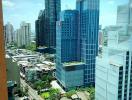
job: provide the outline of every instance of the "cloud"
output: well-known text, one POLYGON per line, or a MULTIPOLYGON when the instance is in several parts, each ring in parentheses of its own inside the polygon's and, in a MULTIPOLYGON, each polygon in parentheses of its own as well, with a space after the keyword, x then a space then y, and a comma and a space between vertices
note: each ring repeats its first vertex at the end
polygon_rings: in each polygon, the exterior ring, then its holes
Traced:
POLYGON ((7 0, 3 0, 2 5, 3 3, 3 7, 14 7, 15 5, 15 3, 11 1, 7 0))

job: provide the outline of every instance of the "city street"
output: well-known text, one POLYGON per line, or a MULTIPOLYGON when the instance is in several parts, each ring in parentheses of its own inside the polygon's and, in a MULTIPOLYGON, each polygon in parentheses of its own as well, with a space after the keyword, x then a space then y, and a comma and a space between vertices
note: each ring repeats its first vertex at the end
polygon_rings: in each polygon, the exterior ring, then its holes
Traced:
POLYGON ((21 80, 21 86, 24 87, 28 86, 29 91, 28 89, 29 93, 28 91, 29 96, 31 99, 40 100, 45 100, 41 98, 37 93, 37 91, 36 91, 29 86, 22 78, 21 80))

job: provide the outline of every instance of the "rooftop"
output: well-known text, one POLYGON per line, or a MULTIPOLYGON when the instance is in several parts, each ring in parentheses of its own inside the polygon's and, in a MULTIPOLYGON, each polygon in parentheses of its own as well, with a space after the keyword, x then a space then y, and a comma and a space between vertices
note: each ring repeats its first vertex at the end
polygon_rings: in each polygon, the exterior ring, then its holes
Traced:
POLYGON ((53 65, 51 66, 55 65, 55 64, 49 61, 44 61, 41 63, 48 65, 53 65))
POLYGON ((122 53, 118 54, 117 54, 110 57, 110 59, 109 64, 112 65, 119 67, 120 67, 124 65, 123 61, 124 63, 124 54, 122 53))
POLYGON ((7 54, 6 53, 6 58, 10 58, 11 57, 7 54))
POLYGON ((30 66, 29 67, 33 65, 29 62, 27 61, 20 61, 19 60, 18 65, 26 66, 30 66))
POLYGON ((47 66, 49 65, 43 64, 36 64, 36 65, 39 69, 48 71, 51 70, 52 67, 47 66))
POLYGON ((123 66, 123 65, 110 61, 110 63, 109 61, 110 65, 116 66, 119 67, 123 66))
POLYGON ((74 61, 72 62, 67 62, 63 63, 63 66, 67 67, 70 66, 82 65, 86 63, 74 61))

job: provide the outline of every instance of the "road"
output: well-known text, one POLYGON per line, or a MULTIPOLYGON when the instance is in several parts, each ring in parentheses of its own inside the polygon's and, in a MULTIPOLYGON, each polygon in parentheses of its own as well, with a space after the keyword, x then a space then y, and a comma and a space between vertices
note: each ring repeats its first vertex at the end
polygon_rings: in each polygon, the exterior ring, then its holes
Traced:
POLYGON ((36 91, 29 86, 23 79, 19 80, 21 81, 21 86, 24 87, 28 86, 28 90, 29 89, 28 91, 29 97, 32 99, 30 100, 34 99, 39 100, 43 100, 45 99, 41 98, 42 97, 38 95, 37 92, 38 91, 36 91))

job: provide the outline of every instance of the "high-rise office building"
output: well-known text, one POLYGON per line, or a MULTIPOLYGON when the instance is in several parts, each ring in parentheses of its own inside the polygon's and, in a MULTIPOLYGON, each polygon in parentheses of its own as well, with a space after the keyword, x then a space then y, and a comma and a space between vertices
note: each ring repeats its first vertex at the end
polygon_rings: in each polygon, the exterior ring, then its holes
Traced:
POLYGON ((72 11, 65 11, 60 14, 60 21, 57 22, 57 35, 56 58, 57 70, 56 75, 58 80, 64 88, 83 86, 95 85, 95 59, 98 53, 98 41, 99 21, 99 0, 92 1, 90 0, 77 0, 77 5, 78 17, 76 21, 75 13, 72 11), (71 74, 71 78, 70 76, 71 74))
POLYGON ((129 3, 125 5, 122 5, 118 6, 117 11, 117 25, 123 25, 132 24, 132 1, 130 0, 129 1, 129 3))
MULTIPOLYGON (((132 62, 131 64, 132 60, 131 58, 132 52, 131 44, 132 42, 132 38, 129 38, 129 39, 123 42, 121 42, 117 44, 111 45, 106 48, 103 48, 103 54, 97 57, 96 62, 96 74, 95 91, 95 96, 96 100, 131 100, 132 98, 132 89, 131 91, 132 85, 132 62)), ((113 41, 113 35, 112 37, 110 36, 112 39, 113 41)), ((119 39, 115 38, 115 41, 119 39)))
POLYGON ((96 73, 95 92, 95 96, 96 100, 131 100, 132 98, 132 89, 131 91, 132 77, 132 69, 131 56, 132 50, 131 46, 132 40, 132 26, 130 22, 130 14, 129 10, 130 6, 128 5, 122 5, 124 6, 119 6, 117 12, 117 25, 107 27, 108 43, 108 47, 103 48, 103 53, 97 57, 96 62, 96 73))
POLYGON ((36 39, 36 46, 38 47, 43 46, 47 43, 44 42, 47 40, 46 34, 47 35, 45 28, 46 28, 45 17, 45 10, 41 10, 39 14, 38 18, 35 23, 36 39))
POLYGON ((57 31, 57 36, 56 43, 57 41, 56 48, 56 75, 57 79, 62 86, 67 90, 74 87, 78 86, 82 86, 83 84, 83 76, 84 72, 83 70, 84 64, 80 59, 80 45, 78 31, 78 15, 79 15, 77 10, 67 10, 60 13, 60 21, 57 21, 57 28, 56 33, 57 31))
POLYGON ((22 47, 29 46, 31 43, 31 27, 30 23, 23 22, 20 24, 20 28, 16 30, 16 42, 18 47, 22 47))
POLYGON ((128 23, 129 19, 129 9, 128 5, 120 5, 119 7, 118 5, 117 12, 117 25, 122 25, 126 24, 126 26, 129 22, 128 23))
POLYGON ((16 42, 18 47, 22 47, 23 43, 22 45, 22 36, 21 29, 17 29, 16 32, 16 42))
POLYGON ((61 1, 59 0, 45 0, 45 16, 46 20, 45 18, 46 22, 46 34, 47 36, 45 46, 49 48, 56 48, 56 21, 59 20, 59 14, 61 10, 61 1))
POLYGON ((8 22, 4 27, 5 41, 6 43, 10 43, 14 42, 14 37, 15 39, 14 34, 14 29, 12 24, 8 22))
POLYGON ((17 31, 15 29, 14 34, 14 43, 17 43, 17 31))
POLYGON ((99 23, 99 0, 77 0, 77 8, 79 11, 79 16, 80 14, 79 21, 79 31, 80 37, 81 53, 81 61, 85 63, 84 70, 84 85, 94 85, 95 83, 95 62, 98 51, 98 39, 99 23))

